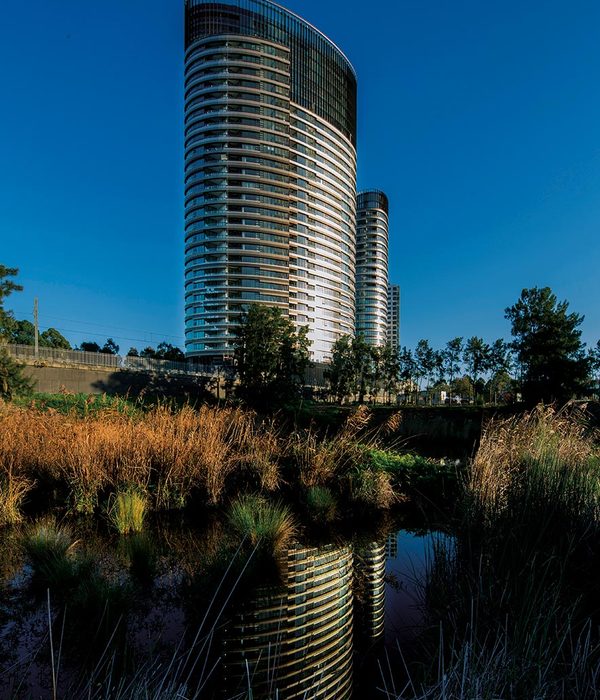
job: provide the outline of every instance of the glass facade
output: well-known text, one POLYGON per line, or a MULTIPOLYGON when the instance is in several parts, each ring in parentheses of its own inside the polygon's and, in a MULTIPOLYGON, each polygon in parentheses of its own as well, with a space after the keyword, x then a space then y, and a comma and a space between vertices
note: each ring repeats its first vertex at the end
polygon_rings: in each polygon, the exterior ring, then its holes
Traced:
POLYGON ((379 346, 386 344, 387 340, 388 288, 388 250, 389 234, 388 201, 386 194, 379 191, 366 191, 359 194, 357 198, 357 236, 356 259, 356 333, 361 334, 370 345, 379 346))
POLYGON ((400 348, 400 285, 390 284, 388 287, 388 302, 387 325, 387 341, 397 353, 400 348))
POLYGON ((259 0, 243 0, 218 3, 189 0, 186 4, 185 122, 186 353, 190 356, 218 358, 230 354, 233 328, 250 303, 265 303, 285 310, 298 326, 307 326, 314 361, 328 360, 333 343, 342 335, 354 333, 355 292, 356 80, 348 60, 329 40, 303 20, 272 3, 259 0))

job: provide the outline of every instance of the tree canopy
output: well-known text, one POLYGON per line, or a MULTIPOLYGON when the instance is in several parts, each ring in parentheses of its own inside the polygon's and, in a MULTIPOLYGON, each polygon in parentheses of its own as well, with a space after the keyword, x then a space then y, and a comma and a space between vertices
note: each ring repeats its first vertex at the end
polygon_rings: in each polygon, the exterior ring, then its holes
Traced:
POLYGON ((523 393, 525 401, 531 405, 542 401, 563 403, 585 388, 589 372, 588 359, 585 354, 579 327, 585 318, 574 312, 568 313, 568 301, 558 302, 556 296, 549 287, 523 289, 517 302, 505 310, 505 317, 512 323, 513 347, 523 372, 523 393))
MULTIPOLYGON (((32 387, 32 381, 23 374, 22 366, 11 358, 5 348, 0 345, 0 397, 11 399, 16 395, 29 393, 32 387)), ((6 327, 13 319, 13 315, 4 311, 4 299, 13 292, 22 290, 22 286, 7 278, 17 276, 18 268, 9 268, 0 264, 0 338, 4 343, 8 340, 6 336, 6 327)))
POLYGON ((277 405, 292 400, 298 396, 309 362, 309 350, 310 342, 307 336, 308 329, 304 327, 297 329, 291 320, 277 308, 253 304, 235 329, 234 348, 234 362, 239 379, 238 394, 249 403, 261 407, 277 405))

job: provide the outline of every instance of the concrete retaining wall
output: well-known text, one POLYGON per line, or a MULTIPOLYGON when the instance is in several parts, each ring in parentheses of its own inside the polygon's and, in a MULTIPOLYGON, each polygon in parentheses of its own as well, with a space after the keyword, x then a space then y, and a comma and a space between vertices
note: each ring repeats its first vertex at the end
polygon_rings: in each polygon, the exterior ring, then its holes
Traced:
POLYGON ((143 393, 167 397, 188 395, 192 398, 206 398, 210 395, 217 396, 217 390, 220 389, 220 397, 224 396, 223 379, 217 384, 217 380, 208 378, 123 370, 108 370, 97 368, 42 367, 29 365, 24 368, 25 373, 35 381, 34 391, 46 393, 57 393, 63 391, 74 393, 124 395, 135 397, 143 393))

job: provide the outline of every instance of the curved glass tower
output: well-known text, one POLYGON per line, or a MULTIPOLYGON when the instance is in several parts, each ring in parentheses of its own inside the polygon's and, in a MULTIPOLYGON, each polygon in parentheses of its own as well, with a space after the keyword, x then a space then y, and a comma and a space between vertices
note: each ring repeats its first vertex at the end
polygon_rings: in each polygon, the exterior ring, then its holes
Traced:
POLYGON ((307 326, 314 361, 326 360, 337 337, 354 332, 355 298, 356 76, 347 58, 329 39, 296 15, 267 0, 185 0, 185 248, 186 352, 188 356, 215 360, 230 355, 234 326, 250 303, 262 303, 281 308, 299 326, 307 326))
POLYGON ((385 345, 387 340, 388 284, 388 242, 389 238, 388 197, 382 192, 375 190, 359 193, 357 199, 356 296, 356 333, 362 335, 368 344, 375 346, 385 345))

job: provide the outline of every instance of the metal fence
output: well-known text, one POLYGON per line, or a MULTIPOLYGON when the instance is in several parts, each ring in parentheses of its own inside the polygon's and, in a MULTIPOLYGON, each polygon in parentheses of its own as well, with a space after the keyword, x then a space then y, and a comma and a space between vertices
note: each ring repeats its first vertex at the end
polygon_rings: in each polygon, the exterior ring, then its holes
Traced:
POLYGON ((94 367, 99 367, 108 369, 147 372, 209 376, 215 376, 219 373, 215 366, 207 366, 185 361, 181 362, 142 357, 123 356, 104 353, 41 347, 36 354, 34 346, 24 345, 9 345, 4 346, 10 355, 17 360, 28 364, 45 363, 94 367))

